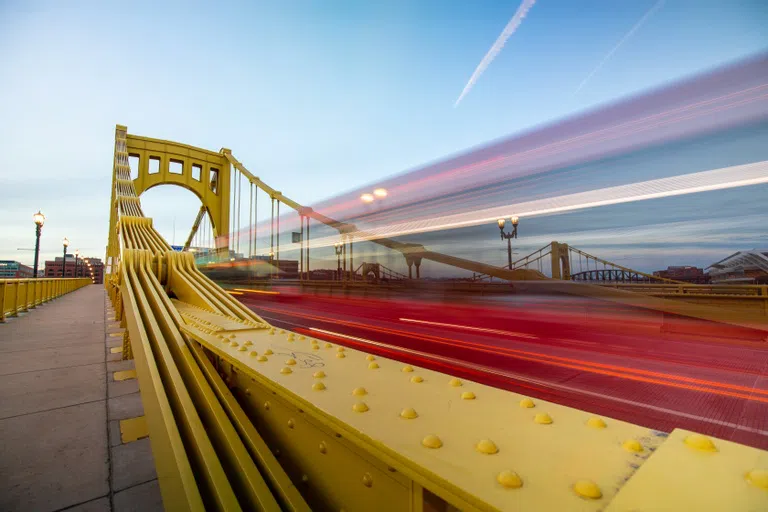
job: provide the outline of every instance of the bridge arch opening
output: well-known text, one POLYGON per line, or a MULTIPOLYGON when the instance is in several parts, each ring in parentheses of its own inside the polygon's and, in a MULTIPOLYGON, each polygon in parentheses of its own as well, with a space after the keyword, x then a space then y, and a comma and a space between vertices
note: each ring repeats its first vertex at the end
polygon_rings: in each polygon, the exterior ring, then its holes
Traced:
MULTIPOLYGON (((175 183, 161 183, 151 186, 141 194, 140 198, 145 215, 152 218, 155 229, 174 247, 183 247, 192 229, 201 206, 206 206, 202 199, 196 191, 183 185, 175 183)), ((211 215, 207 206, 192 241, 190 247, 214 249, 216 238, 219 234, 219 229, 211 215)))

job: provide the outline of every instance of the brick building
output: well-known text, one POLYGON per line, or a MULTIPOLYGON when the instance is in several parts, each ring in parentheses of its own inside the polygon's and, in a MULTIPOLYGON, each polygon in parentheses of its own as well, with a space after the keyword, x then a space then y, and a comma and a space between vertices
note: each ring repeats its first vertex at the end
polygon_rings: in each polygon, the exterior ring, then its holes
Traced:
POLYGON ((0 260, 0 279, 19 278, 33 278, 33 268, 12 260, 0 260))
POLYGON ((654 276, 673 280, 695 284, 705 284, 709 282, 709 276, 705 273, 703 269, 692 266, 671 266, 664 270, 652 272, 654 276))
POLYGON ((104 267, 102 260, 98 258, 90 258, 88 257, 78 258, 76 263, 74 255, 66 254, 66 260, 62 257, 56 257, 54 261, 45 261, 45 277, 62 277, 62 267, 64 267, 64 277, 91 277, 95 284, 99 284, 103 283, 104 267))

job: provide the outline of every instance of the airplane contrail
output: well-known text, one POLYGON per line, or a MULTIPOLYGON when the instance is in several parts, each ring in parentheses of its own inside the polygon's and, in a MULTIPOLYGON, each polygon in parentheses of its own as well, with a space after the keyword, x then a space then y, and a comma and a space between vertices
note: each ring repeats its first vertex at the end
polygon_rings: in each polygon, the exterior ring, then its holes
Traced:
POLYGON ((500 52, 511 35, 515 32, 530 9, 534 4, 536 0, 523 0, 515 13, 502 32, 481 61, 470 78, 454 105, 455 108, 474 85, 480 76, 500 52))
POLYGON ((622 45, 627 40, 650 18, 653 14, 657 10, 664 4, 665 0, 658 0, 641 18, 620 40, 605 56, 600 62, 587 76, 580 84, 574 92, 574 94, 578 93, 591 78, 595 74, 600 70, 603 66, 622 45))

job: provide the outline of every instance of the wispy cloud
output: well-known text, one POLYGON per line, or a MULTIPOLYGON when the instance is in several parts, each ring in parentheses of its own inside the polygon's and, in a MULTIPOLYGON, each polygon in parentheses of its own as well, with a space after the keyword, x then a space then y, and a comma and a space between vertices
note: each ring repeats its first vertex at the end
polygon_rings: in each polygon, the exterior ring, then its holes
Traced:
POLYGON ((658 0, 640 19, 619 41, 605 56, 599 63, 586 77, 579 85, 574 92, 574 94, 578 93, 586 84, 604 65, 613 55, 636 31, 640 29, 645 22, 664 4, 665 0, 658 0))
POLYGON ((476 68, 454 105, 455 108, 475 84, 481 75, 503 48, 506 42, 519 27, 523 19, 534 4, 536 0, 523 0, 515 13, 502 32, 476 68))

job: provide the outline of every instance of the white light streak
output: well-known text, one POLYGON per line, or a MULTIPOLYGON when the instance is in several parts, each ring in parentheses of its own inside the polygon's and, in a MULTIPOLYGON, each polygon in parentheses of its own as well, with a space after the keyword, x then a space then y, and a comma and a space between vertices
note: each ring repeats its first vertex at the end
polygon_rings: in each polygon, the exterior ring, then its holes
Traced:
MULTIPOLYGON (((658 179, 535 200, 526 202, 398 223, 361 230, 352 234, 356 241, 368 240, 467 227, 482 224, 494 224, 510 211, 515 211, 520 218, 551 214, 557 214, 591 208, 661 198, 768 183, 768 160, 754 163, 728 167, 658 179)), ((334 236, 315 240, 311 245, 313 248, 331 245, 337 240, 334 236)))

